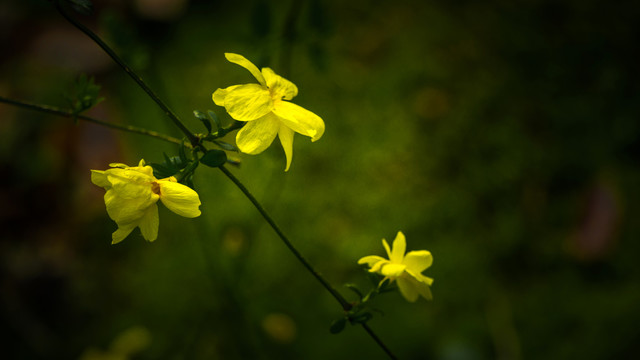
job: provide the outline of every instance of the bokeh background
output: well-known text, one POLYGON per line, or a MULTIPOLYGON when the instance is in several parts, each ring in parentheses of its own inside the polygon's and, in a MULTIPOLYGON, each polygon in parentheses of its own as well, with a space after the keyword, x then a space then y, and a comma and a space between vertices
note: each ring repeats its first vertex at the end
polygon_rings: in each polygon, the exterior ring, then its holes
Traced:
MULTIPOLYGON (((640 222, 640 177, 639 8, 631 2, 529 0, 515 1, 306 1, 96 0, 94 15, 76 17, 100 34, 196 132, 205 131, 191 111, 214 109, 226 124, 231 119, 210 100, 215 88, 254 81, 247 71, 224 60, 223 52, 236 52, 291 79, 301 91, 295 102, 323 117, 327 132, 316 144, 297 134, 291 170, 284 174, 285 157, 277 141, 260 156, 229 154, 242 162, 231 169, 265 206, 303 254, 350 300, 356 299, 342 284, 354 283, 366 290, 370 283, 355 261, 363 255, 382 254, 381 238, 392 240, 400 229, 407 235, 409 250, 429 249, 436 261, 424 274, 435 278, 432 302, 407 303, 397 292, 376 298, 375 304, 385 315, 376 314, 370 325, 401 359, 623 359, 640 352, 640 222)), ((137 230, 119 245, 110 245, 110 234, 116 227, 104 211, 103 190, 90 183, 89 169, 106 169, 109 162, 162 162, 162 153, 177 155, 176 145, 0 103, 0 358, 9 359, 382 359, 386 357, 361 328, 349 326, 339 336, 328 333, 332 320, 342 317, 340 307, 292 256, 237 188, 216 169, 200 168, 194 182, 203 202, 201 218, 185 220, 160 206, 160 238, 147 244, 137 230)), ((0 2, 0 95, 60 107, 68 106, 63 95, 80 73, 94 76, 105 100, 87 114, 114 123, 134 125, 181 137, 177 129, 127 75, 43 0, 0 2)))

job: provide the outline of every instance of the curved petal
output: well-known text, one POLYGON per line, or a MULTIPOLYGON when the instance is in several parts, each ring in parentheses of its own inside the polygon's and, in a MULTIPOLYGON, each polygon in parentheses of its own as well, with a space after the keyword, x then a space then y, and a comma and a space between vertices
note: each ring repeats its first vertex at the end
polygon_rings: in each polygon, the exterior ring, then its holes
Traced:
POLYGON ((434 279, 423 275, 419 273, 412 272, 411 270, 407 269, 406 272, 417 281, 425 284, 431 286, 434 280, 434 279))
POLYGON ((273 110, 273 102, 269 91, 263 86, 256 84, 240 85, 229 91, 224 98, 224 106, 231 117, 236 120, 245 121, 250 121, 258 119, 269 113, 273 110))
POLYGON ((397 277, 401 276, 404 272, 406 268, 406 266, 401 264, 389 263, 382 267, 380 273, 385 276, 392 277, 397 277))
POLYGON ((381 273, 380 271, 383 266, 390 264, 388 260, 384 259, 382 259, 382 260, 372 265, 368 272, 375 273, 381 273))
POLYGON ((113 189, 106 191, 104 198, 107 212, 111 219, 115 221, 120 226, 135 223, 137 224, 144 214, 148 207, 154 204, 157 200, 158 196, 154 194, 152 196, 136 198, 126 198, 120 197, 113 189))
POLYGON ((224 106, 224 100, 228 93, 236 88, 241 85, 233 85, 223 89, 222 88, 218 88, 212 95, 212 99, 216 105, 220 106, 224 106))
POLYGON ((123 168, 121 169, 129 168, 129 166, 125 164, 121 163, 110 163, 109 166, 115 168, 123 168))
POLYGON ((108 180, 107 176, 104 171, 96 170, 91 170, 91 181, 96 185, 103 188, 107 189, 111 188, 111 184, 108 180))
POLYGON ((117 230, 116 231, 112 233, 112 244, 116 244, 124 240, 133 230, 138 225, 136 224, 128 224, 126 225, 119 225, 117 230))
POLYGON ((392 245, 392 251, 390 257, 391 262, 398 263, 402 263, 404 255, 406 248, 406 240, 404 234, 400 231, 399 231, 392 245))
POLYGON ((285 101, 280 101, 274 106, 273 110, 274 114, 281 118, 281 120, 286 126, 303 135, 311 137, 312 142, 318 140, 323 134, 325 129, 325 125, 322 119, 314 113, 303 108, 295 104, 285 101))
POLYGON ((258 81, 258 82, 264 86, 267 86, 267 84, 264 77, 257 67, 251 62, 243 56, 238 54, 232 53, 225 53, 225 56, 228 61, 239 65, 243 67, 249 71, 258 81))
POLYGON ((433 259, 432 255, 429 251, 423 250, 418 251, 414 251, 408 252, 404 258, 403 262, 411 272, 420 273, 432 265, 433 259))
POLYGON ((371 255, 373 256, 367 256, 363 257, 356 262, 361 265, 363 264, 367 264, 369 266, 371 266, 376 263, 380 261, 385 261, 387 260, 379 256, 371 255))
POLYGON ((145 213, 139 224, 142 235, 146 240, 151 242, 157 239, 159 224, 158 208, 156 204, 154 204, 148 208, 145 213))
POLYGON ((415 288, 421 296, 427 300, 432 300, 433 297, 429 286, 426 284, 422 282, 415 282, 414 285, 415 288))
POLYGON ((383 247, 384 247, 386 252, 389 259, 391 258, 391 251, 389 246, 386 240, 387 239, 382 239, 383 247))
POLYGON ((404 278, 397 278, 397 282, 400 292, 407 301, 411 302, 415 302, 418 298, 419 295, 418 290, 414 282, 408 279, 404 278))
POLYGON ((290 100, 298 94, 298 90, 297 86, 290 81, 276 74, 272 69, 266 67, 262 69, 262 73, 266 81, 267 86, 272 93, 274 99, 281 99, 290 100))
POLYGON ((236 144, 241 151, 248 154, 259 154, 271 145, 280 127, 279 120, 272 114, 267 114, 267 115, 257 120, 246 123, 238 132, 236 138, 236 144))
POLYGON ((202 214, 199 208, 201 204, 198 194, 192 189, 185 185, 175 182, 167 180, 158 180, 161 194, 160 199, 167 208, 178 215, 190 218, 194 218, 202 214))
POLYGON ((294 131, 283 125, 281 123, 278 131, 278 135, 286 157, 286 165, 285 172, 289 170, 290 165, 292 161, 292 156, 294 131))
POLYGON ((116 169, 118 168, 105 171, 108 180, 112 186, 112 190, 121 197, 129 199, 145 197, 150 196, 151 190, 151 184, 156 178, 147 174, 147 173, 130 169, 116 169))

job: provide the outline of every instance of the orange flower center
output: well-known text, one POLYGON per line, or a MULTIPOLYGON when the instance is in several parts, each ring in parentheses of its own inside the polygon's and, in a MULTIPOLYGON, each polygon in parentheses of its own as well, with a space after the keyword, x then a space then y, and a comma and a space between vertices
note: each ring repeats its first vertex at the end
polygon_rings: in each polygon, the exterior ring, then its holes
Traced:
POLYGON ((160 185, 155 181, 151 183, 152 191, 154 193, 160 196, 161 195, 160 186, 160 185))

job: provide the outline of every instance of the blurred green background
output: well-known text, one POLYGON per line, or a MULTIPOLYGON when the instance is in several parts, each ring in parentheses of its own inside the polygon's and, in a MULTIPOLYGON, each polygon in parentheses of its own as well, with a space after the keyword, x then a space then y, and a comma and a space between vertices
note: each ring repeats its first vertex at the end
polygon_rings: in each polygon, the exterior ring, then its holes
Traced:
MULTIPOLYGON (((294 102, 320 115, 327 125, 323 138, 315 143, 297 134, 291 170, 284 174, 285 156, 277 141, 261 155, 229 154, 243 163, 232 171, 253 192, 305 256, 350 300, 356 299, 342 284, 352 282, 366 289, 369 280, 355 262, 362 256, 383 253, 381 238, 392 240, 399 229, 407 235, 408 250, 428 249, 434 254, 434 265, 424 273, 434 279, 432 302, 407 303, 397 292, 375 299, 379 313, 369 324, 401 359, 621 359, 640 352, 639 232, 640 176, 639 7, 630 2, 528 0, 518 1, 307 1, 95 0, 95 14, 77 17, 103 37, 196 132, 205 132, 191 111, 214 109, 227 124, 231 119, 210 100, 215 88, 254 81, 246 70, 225 61, 224 52, 235 52, 292 80, 301 90, 294 102)), ((109 162, 162 162, 162 152, 175 156, 178 147, 154 139, 0 104, 0 297, 0 357, 7 359, 122 359, 127 351, 132 359, 382 359, 386 357, 362 329, 349 326, 339 336, 328 333, 330 323, 341 316, 341 308, 296 261, 237 188, 216 169, 200 168, 194 178, 204 213, 197 219, 183 219, 160 206, 160 233, 157 242, 147 244, 136 229, 122 244, 110 246, 110 234, 116 227, 104 211, 103 190, 90 183, 89 169, 106 169, 109 162)), ((97 46, 61 18, 45 0, 6 1, 0 3, 0 95, 65 108, 63 93, 81 72, 95 77, 106 100, 87 114, 114 123, 136 125, 179 137, 180 133, 154 104, 97 46)))

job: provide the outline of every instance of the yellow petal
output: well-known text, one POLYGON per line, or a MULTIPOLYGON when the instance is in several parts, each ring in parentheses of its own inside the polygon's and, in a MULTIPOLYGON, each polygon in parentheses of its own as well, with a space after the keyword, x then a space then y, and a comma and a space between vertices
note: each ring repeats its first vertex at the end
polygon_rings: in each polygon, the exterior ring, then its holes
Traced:
POLYGON ((285 172, 288 171, 292 160, 292 151, 294 132, 289 128, 281 124, 280 125, 278 135, 286 157, 286 165, 285 172))
POLYGON ((403 278, 398 278, 397 281, 398 287, 401 293, 406 300, 410 302, 414 302, 418 299, 419 293, 415 283, 409 279, 403 278))
POLYGON ((224 100, 228 93, 232 90, 236 88, 241 85, 234 85, 223 89, 219 88, 212 94, 212 98, 215 104, 219 106, 224 106, 224 100))
POLYGON ((406 266, 401 264, 389 263, 385 265, 381 269, 380 273, 385 276, 392 277, 398 277, 402 275, 406 268, 406 266))
POLYGON ((426 284, 422 282, 414 282, 414 287, 418 292, 421 296, 427 300, 432 300, 432 294, 429 286, 426 284))
POLYGON ((433 259, 432 255, 429 251, 423 250, 418 251, 414 251, 408 252, 404 258, 403 262, 407 267, 410 270, 415 273, 420 273, 432 265, 433 259))
POLYGON ((158 180, 157 182, 159 185, 161 194, 160 199, 167 208, 177 214, 185 217, 192 218, 199 216, 202 212, 198 209, 201 204, 198 194, 192 189, 185 185, 168 180, 158 180))
POLYGON ((371 255, 373 256, 366 256, 358 260, 357 264, 366 264, 370 266, 380 261, 385 261, 387 260, 379 256, 371 255))
POLYGON ((148 207, 144 215, 139 224, 142 235, 146 240, 151 242, 157 239, 159 224, 158 208, 156 204, 151 205, 153 206, 148 207))
POLYGON ((126 238, 132 231, 137 225, 138 224, 129 224, 125 225, 119 225, 117 230, 113 233, 112 234, 112 244, 116 244, 120 242, 126 238))
POLYGON ((137 198, 125 198, 118 196, 117 192, 112 189, 106 192, 104 198, 108 215, 120 226, 133 223, 136 223, 140 221, 148 207, 154 204, 158 199, 157 195, 137 198))
POLYGON ((404 255, 406 248, 406 241, 405 237, 403 233, 399 231, 393 243, 392 247, 392 251, 390 257, 391 262, 396 263, 402 263, 404 255))
POLYGON ((236 138, 236 144, 241 151, 248 154, 258 154, 265 150, 273 141, 279 129, 280 124, 277 118, 272 114, 268 114, 260 119, 246 123, 238 132, 236 138))
POLYGON ((130 167, 128 165, 121 163, 110 163, 109 166, 115 168, 122 168, 122 169, 130 167))
POLYGON ((116 169, 118 168, 105 171, 108 181, 112 184, 112 188, 120 197, 127 198, 138 198, 150 196, 151 190, 151 183, 156 180, 153 176, 149 176, 148 173, 137 171, 132 168, 124 169, 116 169))
POLYGON ((416 273, 408 269, 407 268, 406 272, 417 281, 425 284, 431 286, 434 280, 431 278, 423 275, 419 273, 416 273))
POLYGON ((91 180, 94 184, 103 188, 108 189, 111 187, 111 183, 109 182, 105 173, 105 171, 95 170, 91 170, 91 180))
POLYGON ((281 99, 290 100, 298 94, 298 90, 297 86, 290 81, 278 75, 271 69, 267 67, 268 68, 262 68, 262 73, 266 81, 267 86, 271 92, 274 99, 281 99))
POLYGON ((381 268, 386 265, 390 264, 388 260, 384 259, 382 259, 382 260, 374 264, 373 265, 369 271, 369 272, 376 273, 380 273, 381 268))
POLYGON ((243 56, 238 54, 232 53, 225 53, 225 56, 228 61, 239 65, 250 71, 253 76, 258 80, 258 82, 264 86, 268 85, 267 84, 262 74, 256 66, 251 62, 243 56))
POLYGON ((383 247, 384 247, 386 252, 389 259, 391 259, 391 251, 389 246, 386 240, 387 239, 382 239, 383 247))
POLYGON ((309 137, 311 137, 312 142, 318 140, 323 134, 325 129, 325 125, 322 119, 314 113, 303 108, 295 104, 285 101, 280 101, 273 109, 274 114, 281 118, 281 121, 287 126, 296 132, 309 137))
POLYGON ((269 91, 264 87, 257 84, 240 85, 228 92, 224 99, 224 106, 231 117, 240 121, 250 121, 258 119, 269 113, 273 110, 273 102, 269 91))

